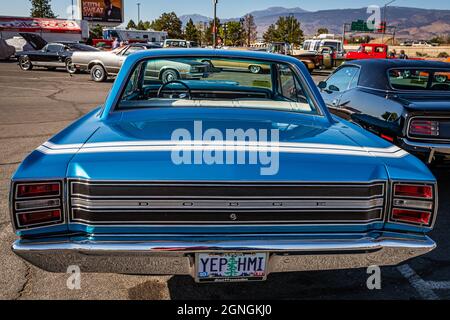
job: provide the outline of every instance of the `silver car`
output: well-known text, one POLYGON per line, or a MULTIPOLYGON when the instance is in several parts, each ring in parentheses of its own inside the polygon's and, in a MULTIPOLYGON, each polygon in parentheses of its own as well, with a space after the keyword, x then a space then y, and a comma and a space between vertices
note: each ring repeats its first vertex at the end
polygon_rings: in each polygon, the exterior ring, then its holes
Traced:
POLYGON ((77 70, 90 72, 92 80, 98 82, 106 81, 109 77, 118 73, 123 63, 127 56, 135 52, 148 49, 161 48, 153 44, 141 43, 135 43, 109 51, 87 52, 75 52, 72 58, 73 65, 77 70))

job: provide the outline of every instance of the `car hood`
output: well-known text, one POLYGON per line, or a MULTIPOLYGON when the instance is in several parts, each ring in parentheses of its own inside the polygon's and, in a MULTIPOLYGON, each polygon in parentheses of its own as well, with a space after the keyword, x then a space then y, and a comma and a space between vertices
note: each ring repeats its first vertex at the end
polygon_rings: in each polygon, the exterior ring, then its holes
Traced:
MULTIPOLYGON (((340 124, 325 127, 317 123, 316 116, 295 117, 292 113, 274 112, 256 117, 248 110, 234 110, 217 113, 208 109, 185 109, 183 110, 156 110, 147 119, 148 112, 124 112, 121 120, 100 126, 84 144, 69 146, 80 148, 70 161, 67 171, 68 177, 97 180, 210 181, 323 181, 366 182, 380 179, 385 180, 388 176, 385 166, 385 161, 397 157, 399 149, 380 140, 380 145, 365 139, 369 144, 364 147, 346 132, 349 128, 340 124), (227 136, 227 130, 255 130, 260 138, 265 129, 269 135, 278 131, 279 143, 268 141, 256 141, 251 145, 261 151, 272 151, 272 154, 254 152, 258 156, 253 163, 249 160, 250 154, 244 152, 247 160, 242 163, 237 163, 238 151, 247 150, 250 144, 241 141, 241 145, 228 147, 233 143, 231 137, 224 143, 202 141, 202 134, 209 133, 216 137, 227 136), (178 133, 183 137, 183 145, 177 143, 178 133), (232 161, 228 156, 227 151, 234 156, 232 161), (274 118, 274 114, 285 114, 274 118)), ((55 149, 65 147, 56 145, 48 147, 55 149)))
POLYGON ((29 44, 33 47, 34 50, 40 50, 46 46, 48 42, 40 36, 36 34, 30 33, 19 33, 27 42, 29 44))

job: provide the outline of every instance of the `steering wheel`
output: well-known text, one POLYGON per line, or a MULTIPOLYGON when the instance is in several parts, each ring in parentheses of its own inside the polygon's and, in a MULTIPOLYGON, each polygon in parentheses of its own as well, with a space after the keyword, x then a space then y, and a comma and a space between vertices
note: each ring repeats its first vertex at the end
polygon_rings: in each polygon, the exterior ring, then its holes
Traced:
POLYGON ((187 90, 187 95, 189 100, 193 99, 192 98, 191 94, 191 90, 190 88, 185 82, 177 80, 173 80, 162 85, 159 89, 157 93, 157 98, 161 98, 162 97, 162 93, 167 86, 174 83, 180 84, 186 88, 187 90))

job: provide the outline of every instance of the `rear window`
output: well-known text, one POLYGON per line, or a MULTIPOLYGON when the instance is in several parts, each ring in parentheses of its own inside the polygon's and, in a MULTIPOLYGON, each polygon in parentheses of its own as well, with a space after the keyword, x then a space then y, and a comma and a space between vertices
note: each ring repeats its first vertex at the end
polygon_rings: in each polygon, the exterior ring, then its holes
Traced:
POLYGON ((406 69, 391 69, 388 74, 390 83, 392 88, 398 90, 418 90, 441 91, 450 91, 450 69, 418 69, 408 68, 406 69))
POLYGON ((216 107, 275 109, 303 113, 318 114, 318 111, 295 71, 287 64, 261 60, 252 60, 211 56, 185 56, 187 57, 159 58, 151 59, 140 62, 133 71, 119 102, 119 109, 166 107, 216 107))

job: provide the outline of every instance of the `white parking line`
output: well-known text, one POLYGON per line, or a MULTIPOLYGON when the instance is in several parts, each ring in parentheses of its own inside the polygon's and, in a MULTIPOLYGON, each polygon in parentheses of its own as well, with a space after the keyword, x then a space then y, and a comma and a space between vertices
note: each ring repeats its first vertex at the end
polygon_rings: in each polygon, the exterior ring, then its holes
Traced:
POLYGON ((424 300, 439 300, 439 298, 434 292, 432 287, 425 281, 407 264, 396 267, 397 269, 409 282, 416 290, 419 294, 424 300))

